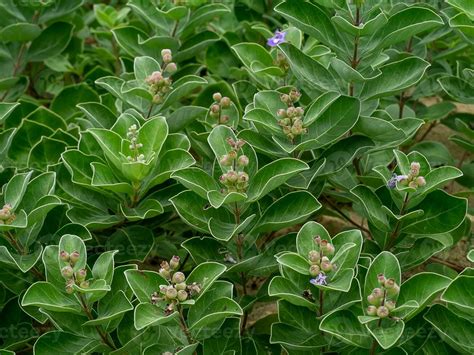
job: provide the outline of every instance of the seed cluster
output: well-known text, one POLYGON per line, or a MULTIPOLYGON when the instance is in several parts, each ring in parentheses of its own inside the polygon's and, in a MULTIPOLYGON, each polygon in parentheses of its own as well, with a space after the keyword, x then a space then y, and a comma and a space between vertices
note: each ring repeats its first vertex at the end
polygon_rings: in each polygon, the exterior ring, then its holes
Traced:
POLYGON ((145 163, 145 156, 138 151, 142 148, 143 148, 143 144, 138 142, 138 135, 137 126, 134 124, 128 128, 127 137, 130 141, 130 143, 129 147, 132 152, 132 156, 127 156, 127 160, 131 162, 136 162, 145 163))
POLYGON ((69 263, 61 269, 61 274, 66 280, 66 284, 65 289, 67 293, 72 294, 74 291, 74 284, 82 288, 88 288, 90 283, 86 280, 87 274, 87 268, 79 269, 75 273, 73 269, 80 257, 80 253, 78 251, 74 251, 70 254, 65 251, 61 251, 59 256, 61 260, 69 263))
POLYGON ((282 128, 284 134, 292 141, 298 136, 307 133, 307 129, 303 127, 303 121, 304 109, 301 107, 295 107, 294 104, 300 100, 301 94, 298 90, 292 89, 289 94, 282 94, 280 97, 281 101, 289 107, 286 109, 280 109, 277 111, 277 115, 279 118, 278 123, 282 128))
POLYGON ((221 165, 230 167, 231 169, 220 177, 220 181, 225 187, 227 192, 245 192, 248 186, 249 178, 248 174, 243 170, 249 163, 249 158, 245 155, 239 153, 246 142, 241 139, 235 140, 230 137, 226 140, 232 149, 220 159, 221 165))
POLYGON ((229 116, 223 114, 223 110, 224 110, 230 107, 232 102, 229 97, 224 96, 224 98, 221 93, 217 92, 212 95, 214 96, 213 97, 214 103, 211 105, 209 113, 210 117, 216 119, 217 123, 218 124, 226 124, 229 120, 229 116))
POLYGON ((13 213, 11 204, 6 203, 0 211, 0 225, 5 224, 11 224, 16 218, 15 214, 13 213))
POLYGON ((336 270, 337 267, 336 264, 330 261, 329 256, 333 256, 335 252, 335 246, 325 239, 321 239, 319 235, 314 238, 315 243, 318 245, 318 250, 311 250, 308 254, 308 260, 310 264, 309 271, 310 275, 314 277, 310 282, 315 285, 326 285, 327 281, 326 279, 328 274, 336 270))
POLYGON ((380 287, 374 288, 371 294, 367 298, 368 303, 370 304, 367 309, 367 314, 373 316, 377 316, 381 318, 385 318, 389 316, 391 312, 396 306, 395 300, 401 290, 393 278, 386 278, 384 274, 377 275, 378 281, 380 287))
POLYGON ((169 262, 163 261, 160 266, 159 274, 171 283, 168 285, 159 285, 159 292, 154 292, 151 296, 151 303, 156 304, 161 301, 166 302, 165 314, 171 314, 179 303, 185 301, 201 292, 201 286, 197 283, 187 284, 185 274, 177 270, 179 269, 180 259, 178 256, 173 256, 169 262))
POLYGON ((153 96, 153 104, 159 104, 163 103, 166 95, 172 88, 172 80, 170 75, 177 71, 177 65, 172 60, 172 53, 170 49, 162 49, 161 54, 163 63, 162 67, 160 71, 155 71, 149 76, 145 80, 149 87, 150 92, 153 96))

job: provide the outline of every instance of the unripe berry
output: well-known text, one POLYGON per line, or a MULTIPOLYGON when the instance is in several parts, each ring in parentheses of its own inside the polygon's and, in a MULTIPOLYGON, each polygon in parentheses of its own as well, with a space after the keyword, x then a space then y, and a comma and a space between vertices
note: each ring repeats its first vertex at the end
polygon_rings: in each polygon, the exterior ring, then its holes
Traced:
POLYGON ((370 294, 367 298, 368 303, 372 305, 376 305, 380 304, 380 302, 379 298, 376 297, 372 294, 370 294))
POLYGON ((296 102, 300 99, 301 95, 301 93, 296 90, 292 89, 289 94, 289 98, 290 98, 292 102, 296 102))
POLYGON ((244 167, 248 165, 249 163, 249 159, 246 155, 242 155, 240 156, 239 157, 237 163, 240 166, 244 167))
POLYGON ((187 283, 183 282, 181 283, 177 283, 175 286, 175 287, 178 291, 181 290, 186 290, 187 285, 185 284, 187 283))
POLYGON ((74 272, 71 266, 66 266, 62 268, 61 271, 62 276, 67 279, 71 278, 73 276, 74 272))
POLYGON ((171 269, 173 270, 177 270, 175 269, 179 268, 180 257, 178 256, 173 256, 171 259, 169 264, 171 269))
POLYGON ((171 300, 176 298, 177 296, 178 291, 173 287, 172 288, 171 286, 167 288, 165 295, 167 298, 171 300))
POLYGON ((311 276, 315 277, 320 274, 320 270, 321 271, 319 266, 317 265, 311 265, 309 269, 309 272, 311 276))
POLYGON ((232 159, 228 156, 230 155, 224 155, 220 160, 220 164, 224 166, 231 166, 233 162, 232 163, 232 159))
POLYGON ((231 103, 231 101, 229 97, 222 97, 222 98, 220 102, 220 103, 222 107, 222 108, 226 108, 230 107, 231 103))
POLYGON ((426 181, 424 177, 420 176, 416 178, 416 182, 419 187, 425 186, 426 185, 426 181))
POLYGON ((65 289, 66 293, 71 294, 74 292, 74 289, 72 285, 66 285, 65 289))
POLYGON ((420 169, 420 163, 416 162, 412 162, 410 166, 410 172, 414 177, 418 176, 420 169))
POLYGON ((280 96, 280 100, 285 103, 288 104, 290 103, 290 99, 289 95, 285 94, 283 94, 280 96))
POLYGON ((69 256, 69 258, 70 262, 74 264, 75 263, 79 260, 80 256, 80 253, 77 251, 73 251, 69 256))
POLYGON ((381 318, 386 318, 389 314, 389 310, 388 308, 384 306, 379 306, 377 310, 377 316, 381 318))
POLYGON ((287 111, 284 109, 278 109, 277 112, 277 116, 281 118, 285 118, 287 115, 287 111))
POLYGON ((224 124, 229 122, 230 118, 228 115, 222 115, 220 118, 220 122, 218 123, 224 124))
POLYGON ((160 277, 161 275, 164 279, 169 280, 170 276, 170 271, 163 268, 160 268, 159 271, 160 277))
POLYGON ((297 116, 301 116, 300 117, 304 115, 304 109, 301 107, 296 107, 296 112, 297 116))
POLYGON ((372 305, 371 305, 367 307, 367 314, 371 316, 373 316, 377 315, 377 307, 376 307, 372 305))
POLYGON ((238 178, 237 182, 241 183, 245 183, 249 181, 249 177, 247 173, 243 172, 239 172, 238 174, 238 178))
POLYGON ((180 302, 182 302, 186 301, 188 297, 188 293, 184 290, 179 290, 177 293, 177 297, 180 302))
POLYGON ((217 92, 212 95, 214 96, 212 96, 214 101, 219 102, 221 102, 219 101, 223 98, 222 97, 221 93, 217 92))
POLYGON ((214 105, 211 105, 211 112, 214 113, 219 113, 220 110, 220 106, 216 104, 212 104, 214 105))
POLYGON ((395 309, 396 305, 394 301, 392 300, 387 300, 384 305, 391 311, 391 310, 395 309))
POLYGON ((238 176, 236 172, 234 171, 230 171, 226 174, 227 176, 227 181, 231 183, 233 183, 237 182, 238 178, 238 176))
POLYGON ((171 74, 177 71, 177 67, 176 63, 172 62, 171 62, 166 65, 165 70, 166 72, 171 74))
POLYGON ((87 270, 85 269, 79 269, 75 274, 75 276, 76 280, 80 282, 85 280, 85 279, 87 275, 87 270))
POLYGON ((81 282, 80 285, 81 288, 89 288, 90 284, 89 285, 89 281, 85 280, 81 282))
POLYGON ((177 284, 185 281, 185 275, 181 272, 177 272, 173 274, 172 278, 172 282, 177 284))
POLYGON ((377 276, 378 282, 380 286, 384 286, 386 279, 384 275, 385 274, 378 274, 377 276))
POLYGON ((61 260, 66 262, 69 261, 70 257, 69 253, 65 251, 61 251, 60 254, 60 258, 61 260))
POLYGON ((320 254, 319 252, 315 250, 311 250, 308 254, 308 258, 311 263, 315 264, 320 262, 320 254))
POLYGON ((161 55, 162 57, 166 55, 171 55, 172 53, 170 49, 162 49, 161 51, 161 55))
POLYGON ((290 117, 294 117, 296 114, 296 109, 293 107, 289 107, 287 110, 287 116, 290 117))
POLYGON ((381 288, 374 288, 372 292, 373 295, 377 298, 382 298, 383 296, 383 292, 381 288))
POLYGON ((327 272, 328 272, 332 271, 333 267, 333 266, 330 261, 322 261, 320 266, 321 266, 322 271, 327 272))

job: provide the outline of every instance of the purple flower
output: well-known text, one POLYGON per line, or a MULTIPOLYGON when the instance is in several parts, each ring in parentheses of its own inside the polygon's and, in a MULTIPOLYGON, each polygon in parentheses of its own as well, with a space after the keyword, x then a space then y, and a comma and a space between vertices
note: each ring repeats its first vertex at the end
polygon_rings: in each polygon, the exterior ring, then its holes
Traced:
POLYGON ((327 281, 326 280, 327 276, 322 273, 319 273, 319 275, 317 277, 310 280, 310 283, 314 285, 327 285, 327 281))
POLYGON ((274 35, 274 36, 268 39, 267 41, 267 45, 271 47, 274 47, 281 43, 285 42, 286 31, 279 31, 277 30, 274 35))
POLYGON ((406 175, 398 175, 394 173, 392 177, 388 180, 387 185, 387 186, 389 189, 393 189, 396 187, 397 183, 408 178, 406 175))

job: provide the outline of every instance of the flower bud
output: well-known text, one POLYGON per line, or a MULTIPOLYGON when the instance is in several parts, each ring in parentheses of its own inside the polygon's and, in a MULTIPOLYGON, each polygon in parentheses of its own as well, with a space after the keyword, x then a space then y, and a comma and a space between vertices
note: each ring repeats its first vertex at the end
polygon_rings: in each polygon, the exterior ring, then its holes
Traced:
POLYGON ((69 261, 73 264, 74 264, 78 261, 80 257, 80 253, 77 251, 73 251, 69 256, 69 261))
POLYGON ((379 298, 375 297, 373 294, 369 294, 371 295, 367 296, 367 300, 370 305, 378 305, 380 302, 379 298))
POLYGON ((222 115, 220 118, 220 122, 218 123, 224 124, 228 123, 230 119, 231 118, 227 115, 222 115))
POLYGON ((90 284, 89 281, 85 280, 80 283, 80 287, 85 289, 89 288, 90 284))
POLYGON ((70 257, 69 253, 65 251, 61 251, 59 256, 62 261, 68 262, 70 258, 70 257))
POLYGON ((379 306, 377 310, 377 316, 381 318, 386 318, 389 314, 389 310, 388 308, 384 306, 379 306))
POLYGON ((296 116, 296 109, 293 107, 289 107, 287 110, 287 116, 291 118, 292 117, 296 116))
POLYGON ((184 290, 179 290, 177 293, 177 297, 180 302, 186 301, 188 297, 188 293, 184 290))
POLYGON ((294 89, 292 89, 289 94, 289 97, 292 102, 296 102, 300 99, 301 95, 301 93, 294 89))
POLYGON ((304 109, 301 107, 296 107, 296 115, 300 117, 304 115, 304 109))
POLYGON ((326 252, 325 253, 330 256, 334 255, 335 251, 335 248, 333 244, 329 243, 326 248, 326 252))
POLYGON ((244 167, 248 165, 249 163, 249 159, 246 155, 242 155, 238 157, 237 163, 238 165, 244 167))
POLYGON ((310 275, 314 277, 318 276, 321 270, 319 266, 317 265, 311 265, 309 269, 309 271, 310 275))
POLYGON ((233 162, 232 163, 232 159, 228 156, 230 155, 224 155, 220 160, 220 164, 224 166, 231 166, 233 162))
POLYGON ((384 305, 391 311, 392 310, 396 308, 396 305, 394 301, 392 300, 387 300, 384 305))
POLYGON ((321 270, 327 273, 328 272, 332 271, 333 267, 333 266, 330 261, 321 261, 321 270))
POLYGON ((160 263, 160 267, 166 270, 170 270, 170 266, 168 262, 167 261, 163 261, 160 263))
POLYGON ((287 116, 287 111, 284 109, 278 109, 277 112, 277 116, 281 118, 286 118, 287 116))
POLYGON ((373 296, 380 299, 383 298, 384 294, 384 293, 381 288, 374 288, 372 292, 373 296))
POLYGON ((188 285, 188 291, 189 291, 191 295, 198 294, 201 292, 201 286, 195 282, 190 285, 188 285))
POLYGON ((151 303, 153 304, 157 304, 157 302, 161 300, 161 296, 160 298, 157 292, 154 292, 151 296, 151 303))
POLYGON ((160 268, 159 271, 160 277, 161 275, 164 279, 169 280, 171 275, 170 276, 170 271, 163 268, 160 268))
POLYGON ((247 183, 249 181, 249 177, 247 173, 243 172, 239 172, 237 175, 238 177, 237 182, 240 183, 247 183))
POLYGON ((175 286, 175 287, 178 291, 181 290, 186 290, 187 286, 185 282, 181 282, 183 283, 177 283, 175 286))
POLYGON ((221 101, 222 97, 221 93, 217 92, 212 95, 214 96, 212 96, 214 101, 219 102, 221 101))
POLYGON ((238 178, 238 176, 236 172, 234 171, 230 171, 225 175, 227 175, 226 177, 228 182, 233 183, 237 182, 238 178))
POLYGON ((284 103, 288 104, 292 102, 291 101, 290 98, 288 94, 281 94, 280 96, 280 100, 284 103))
POLYGON ((315 250, 311 250, 308 254, 308 258, 311 263, 316 264, 320 262, 320 254, 319 252, 315 250))
POLYGON ((420 169, 420 163, 416 162, 412 162, 410 166, 410 172, 412 175, 413 177, 418 176, 420 169))
POLYGON ((162 57, 166 55, 171 55, 172 53, 170 49, 162 49, 161 51, 161 55, 162 57))
POLYGON ((416 182, 417 181, 411 181, 411 183, 410 181, 408 185, 411 189, 412 188, 416 189, 418 186, 416 182))
POLYGON ((178 269, 179 268, 180 258, 179 256, 173 256, 171 259, 169 264, 171 269, 174 270, 178 269))
POLYGON ((66 293, 71 294, 74 292, 74 288, 73 288, 72 284, 67 284, 65 288, 66 293))
POLYGON ((388 278, 390 279, 386 279, 384 283, 385 288, 389 289, 394 287, 396 284, 395 280, 392 278, 388 278))
POLYGON ((376 316, 377 314, 377 307, 376 307, 372 305, 371 305, 367 307, 367 314, 370 316, 376 316))
POLYGON ((419 176, 416 178, 416 182, 419 187, 425 186, 426 185, 426 181, 424 177, 423 176, 419 176))
POLYGON ((321 237, 318 235, 313 238, 313 239, 316 244, 320 245, 321 243, 321 237))
POLYGON ((74 272, 71 266, 66 266, 62 268, 61 271, 62 276, 67 279, 71 278, 73 276, 74 272))
POLYGON ((172 282, 175 283, 181 283, 185 281, 185 275, 181 272, 177 272, 173 274, 172 278, 172 282))
POLYGON ((167 64, 165 68, 165 72, 172 74, 173 73, 177 71, 177 67, 176 63, 172 62, 171 62, 167 64))
POLYGON ((220 103, 222 107, 222 108, 226 108, 230 107, 231 103, 231 101, 229 97, 223 96, 220 102, 220 103))
POLYGON ((176 298, 178 292, 174 287, 170 286, 171 287, 168 287, 165 294, 166 298, 170 299, 171 300, 176 298))
POLYGON ((87 275, 87 270, 85 269, 79 269, 75 274, 75 276, 76 280, 80 282, 85 280, 85 279, 87 275))
POLYGON ((386 279, 384 275, 384 274, 381 273, 377 275, 378 282, 380 286, 384 286, 386 279))
POLYGON ((217 114, 220 112, 220 106, 217 104, 213 104, 210 109, 212 113, 217 114))
POLYGON ((166 294, 166 292, 168 288, 168 286, 166 285, 160 285, 159 287, 160 293, 165 294, 166 294))

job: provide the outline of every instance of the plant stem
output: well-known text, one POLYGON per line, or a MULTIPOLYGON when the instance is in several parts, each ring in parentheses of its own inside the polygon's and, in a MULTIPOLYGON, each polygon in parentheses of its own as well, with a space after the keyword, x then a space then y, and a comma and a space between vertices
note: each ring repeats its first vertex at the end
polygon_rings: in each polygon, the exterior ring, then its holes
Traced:
MULTIPOLYGON (((108 346, 114 350, 116 350, 117 349, 115 345, 111 339, 110 341, 108 334, 99 326, 95 326, 95 328, 97 332, 101 338, 103 343, 108 346)), ((83 295, 80 293, 78 293, 78 298, 81 304, 83 310, 89 320, 93 320, 94 318, 90 310, 87 305, 83 295)))
MULTIPOLYGON (((28 253, 27 252, 23 246, 19 243, 11 233, 11 232, 8 231, 4 234, 8 237, 7 238, 12 246, 18 253, 22 255, 26 255, 28 253)), ((33 266, 29 271, 37 278, 41 280, 45 280, 45 277, 43 273, 35 266, 33 266)))
POLYGON ((179 315, 180 324, 181 328, 185 334, 189 344, 195 343, 194 342, 188 329, 184 318, 183 311, 182 307, 178 305, 178 309, 179 315))
MULTIPOLYGON (((394 230, 390 236, 389 239, 386 249, 390 249, 393 245, 399 233, 399 230, 401 226, 400 220, 397 220, 394 230)), ((405 214, 405 210, 408 204, 409 200, 409 195, 406 191, 403 203, 400 210, 400 216, 401 218, 405 214)))
MULTIPOLYGON (((372 343, 372 345, 370 351, 370 355, 374 355, 377 348, 378 343, 377 342, 375 338, 372 343)), ((384 292, 382 300, 381 306, 384 306, 385 303, 386 291, 385 289, 384 292)), ((382 318, 379 318, 378 322, 377 323, 377 328, 379 328, 380 327, 382 322, 382 318)))

